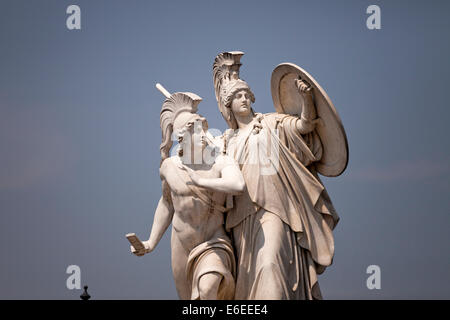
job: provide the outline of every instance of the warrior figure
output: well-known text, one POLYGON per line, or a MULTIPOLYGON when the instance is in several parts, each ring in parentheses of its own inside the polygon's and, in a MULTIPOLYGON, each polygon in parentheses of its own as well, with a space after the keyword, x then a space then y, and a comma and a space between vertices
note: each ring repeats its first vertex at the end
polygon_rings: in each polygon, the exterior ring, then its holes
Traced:
POLYGON ((154 250, 167 228, 172 223, 171 247, 172 253, 172 269, 178 294, 181 299, 233 299, 235 284, 235 259, 231 242, 224 229, 224 218, 227 196, 242 193, 245 183, 236 161, 226 155, 221 154, 206 162, 205 151, 211 143, 206 134, 207 126, 206 119, 196 113, 201 98, 195 94, 178 92, 171 95, 166 99, 162 107, 160 118, 162 133, 160 176, 162 181, 162 195, 155 213, 153 225, 149 239, 143 242, 143 248, 136 250, 132 245, 131 249, 134 254, 141 256, 154 250), (178 136, 179 148, 177 156, 168 157, 172 144, 172 135, 178 136))

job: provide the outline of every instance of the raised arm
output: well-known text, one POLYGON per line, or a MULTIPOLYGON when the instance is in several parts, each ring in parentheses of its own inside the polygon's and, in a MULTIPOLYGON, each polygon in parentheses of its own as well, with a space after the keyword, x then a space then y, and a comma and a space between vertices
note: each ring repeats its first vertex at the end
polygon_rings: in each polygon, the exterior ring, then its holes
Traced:
POLYGON ((321 120, 317 119, 316 109, 314 103, 312 95, 312 88, 310 84, 303 80, 296 80, 296 85, 298 89, 304 100, 303 109, 300 118, 297 122, 296 126, 298 131, 302 134, 306 134, 313 131, 315 127, 317 122, 321 120))
POLYGON ((203 178, 201 177, 191 169, 187 168, 187 170, 192 180, 195 185, 209 189, 215 191, 222 192, 228 194, 236 195, 241 194, 244 190, 245 186, 245 182, 242 174, 238 165, 236 161, 230 157, 225 155, 220 155, 216 160, 215 166, 220 172, 220 178, 203 178))

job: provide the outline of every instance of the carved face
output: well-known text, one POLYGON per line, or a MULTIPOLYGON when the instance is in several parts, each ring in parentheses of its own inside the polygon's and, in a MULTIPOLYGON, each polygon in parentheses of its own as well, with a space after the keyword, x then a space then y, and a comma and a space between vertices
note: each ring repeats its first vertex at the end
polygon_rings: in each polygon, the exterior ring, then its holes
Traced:
POLYGON ((232 112, 236 115, 245 116, 251 113, 251 104, 250 93, 246 90, 241 90, 234 94, 234 96, 231 105, 232 112))
POLYGON ((207 146, 206 133, 208 129, 208 125, 206 119, 202 117, 200 117, 193 122, 189 122, 188 124, 190 131, 192 139, 191 142, 194 147, 199 147, 203 149, 207 146))
POLYGON ((177 118, 176 124, 174 124, 174 130, 178 137, 179 142, 183 145, 182 149, 183 148, 188 145, 202 150, 206 147, 207 143, 206 136, 206 132, 208 129, 208 125, 206 119, 196 114, 195 115, 189 114, 183 114, 178 117, 186 117, 186 119, 177 118), (184 122, 184 126, 180 124, 184 122))

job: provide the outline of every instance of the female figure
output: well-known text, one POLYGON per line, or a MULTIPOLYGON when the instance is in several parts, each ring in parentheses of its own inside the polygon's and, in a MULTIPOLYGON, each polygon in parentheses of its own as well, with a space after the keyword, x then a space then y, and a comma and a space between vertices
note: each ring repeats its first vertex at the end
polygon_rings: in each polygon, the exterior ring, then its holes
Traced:
POLYGON ((332 231, 338 221, 338 217, 325 190, 314 168, 314 162, 319 161, 322 155, 322 147, 320 139, 315 130, 317 119, 310 86, 307 82, 297 79, 295 84, 305 103, 300 117, 277 113, 267 114, 257 114, 252 109, 251 104, 255 102, 255 98, 247 83, 239 78, 239 71, 241 52, 228 52, 217 55, 213 69, 216 94, 220 110, 231 129, 224 136, 224 148, 239 164, 247 186, 242 195, 236 196, 233 208, 227 213, 226 229, 231 231, 237 259, 237 275, 235 299, 322 299, 316 276, 323 272, 332 262, 334 247, 332 231))

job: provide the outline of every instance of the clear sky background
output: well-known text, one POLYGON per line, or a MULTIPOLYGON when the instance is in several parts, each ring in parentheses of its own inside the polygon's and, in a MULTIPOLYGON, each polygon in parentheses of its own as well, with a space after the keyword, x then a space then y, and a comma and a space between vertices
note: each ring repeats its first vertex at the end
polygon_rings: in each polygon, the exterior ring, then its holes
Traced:
POLYGON ((449 139, 450 1, 245 1, 43 0, 37 1, 1 0, 0 7, 0 299, 78 299, 82 291, 66 289, 67 265, 80 265, 82 285, 87 284, 93 299, 177 299, 170 263, 170 230, 155 251, 141 259, 130 254, 125 234, 133 231, 143 239, 148 237, 158 199, 161 194, 159 174, 159 111, 164 98, 153 86, 159 81, 170 91, 191 91, 203 97, 198 109, 208 120, 210 127, 224 130, 226 125, 217 108, 212 81, 212 62, 220 51, 243 50, 241 77, 249 83, 256 96, 255 111, 273 112, 270 88, 270 73, 280 62, 293 62, 311 73, 327 92, 340 114, 348 136, 350 159, 346 172, 338 178, 323 178, 324 183, 341 218, 335 230, 335 263, 318 279, 325 299, 450 298, 450 146, 449 139), (71 3, 81 6, 82 29, 71 31, 66 28, 66 9, 71 3), (368 30, 366 9, 371 3, 381 6, 381 30, 368 30), (381 267, 381 290, 368 290, 366 269, 370 264, 381 267))

